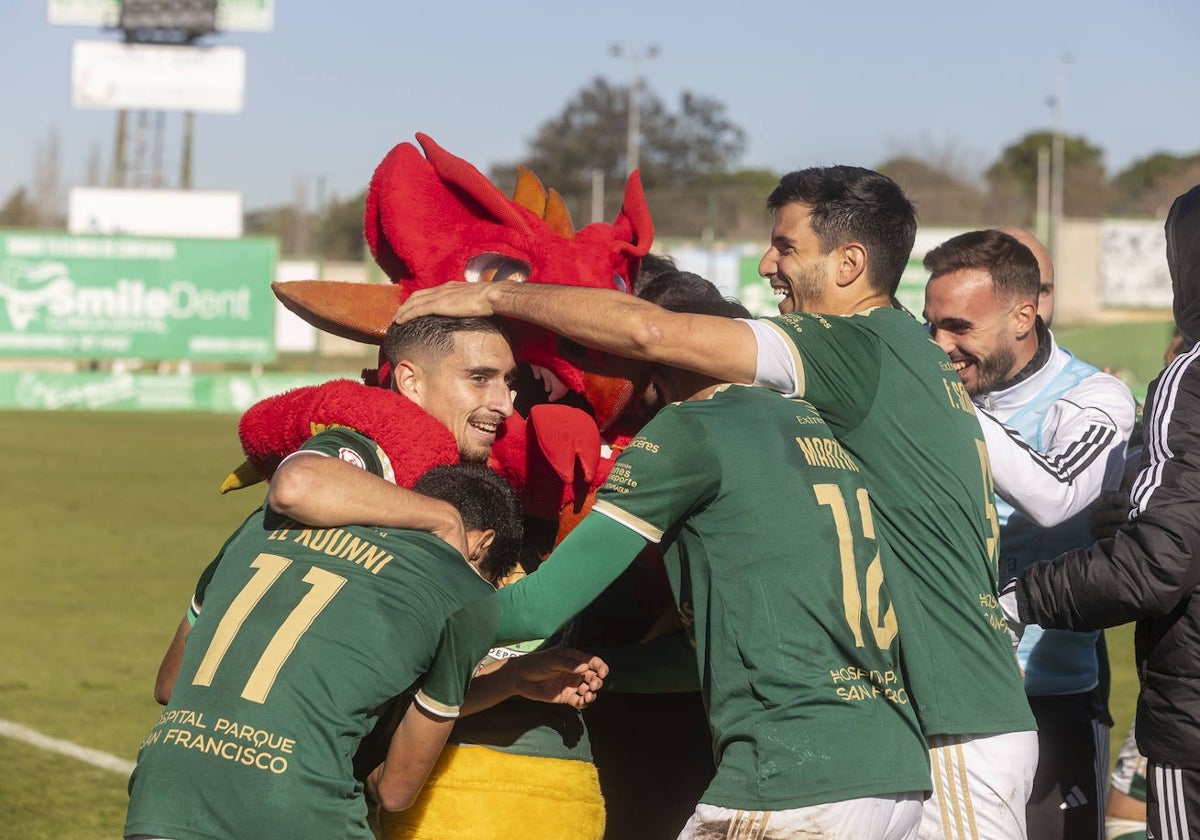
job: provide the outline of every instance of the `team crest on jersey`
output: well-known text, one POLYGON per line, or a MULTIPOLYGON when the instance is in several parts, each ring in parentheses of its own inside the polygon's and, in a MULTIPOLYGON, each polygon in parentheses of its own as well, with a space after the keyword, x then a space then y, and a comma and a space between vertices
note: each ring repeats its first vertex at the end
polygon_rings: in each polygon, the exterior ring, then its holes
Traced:
POLYGON ((360 454, 351 448, 347 447, 340 447, 338 453, 338 457, 342 460, 352 464, 362 469, 366 469, 366 464, 360 454))

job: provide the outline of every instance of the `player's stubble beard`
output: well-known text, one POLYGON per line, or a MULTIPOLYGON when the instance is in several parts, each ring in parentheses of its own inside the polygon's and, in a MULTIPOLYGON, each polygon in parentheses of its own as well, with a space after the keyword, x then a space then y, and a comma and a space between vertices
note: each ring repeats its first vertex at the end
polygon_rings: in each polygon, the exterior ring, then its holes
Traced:
POLYGON ((967 387, 968 394, 973 397, 990 393, 1015 373, 1013 369, 1016 363, 1016 352, 1011 346, 1001 345, 996 348, 994 352, 985 357, 974 357, 976 372, 974 383, 967 387))

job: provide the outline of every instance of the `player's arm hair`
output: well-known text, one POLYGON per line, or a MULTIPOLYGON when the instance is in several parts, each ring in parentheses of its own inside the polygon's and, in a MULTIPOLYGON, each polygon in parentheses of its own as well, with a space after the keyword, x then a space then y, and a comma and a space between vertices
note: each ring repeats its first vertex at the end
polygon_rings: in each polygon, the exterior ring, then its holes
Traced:
POLYGON ((622 292, 539 283, 490 283, 486 293, 495 312, 543 326, 586 346, 628 358, 659 363, 699 373, 721 381, 747 384, 754 381, 757 364, 757 342, 748 325, 723 317, 671 312, 656 305, 622 292))
POLYGON ((177 627, 175 634, 160 664, 156 678, 154 690, 155 699, 160 705, 165 705, 169 702, 181 666, 186 640, 190 630, 190 623, 186 615, 177 627))
POLYGON ((414 802, 444 747, 452 729, 455 718, 439 717, 415 703, 410 706, 393 735, 384 761, 368 775, 365 785, 367 793, 386 811, 406 810, 414 802))

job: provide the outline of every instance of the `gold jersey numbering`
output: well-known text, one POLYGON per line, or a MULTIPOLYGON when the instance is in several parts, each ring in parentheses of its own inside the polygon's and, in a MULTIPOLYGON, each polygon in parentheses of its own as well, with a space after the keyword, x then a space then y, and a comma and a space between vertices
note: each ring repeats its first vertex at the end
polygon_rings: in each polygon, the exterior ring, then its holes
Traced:
MULTIPOLYGON (((315 619, 337 594, 347 579, 313 565, 301 580, 311 587, 283 621, 266 646, 241 692, 241 697, 252 702, 264 703, 284 663, 315 619)), ((191 685, 210 686, 221 662, 244 622, 264 595, 293 561, 278 555, 262 553, 250 564, 256 571, 234 599, 220 620, 191 685)))
MULTIPOLYGON (((829 508, 837 534, 841 573, 844 617, 855 639, 856 647, 865 647, 866 635, 863 630, 864 621, 869 629, 871 639, 880 650, 889 648, 897 633, 897 623, 894 608, 890 603, 886 610, 882 610, 881 593, 884 581, 881 559, 878 549, 866 569, 864 581, 860 581, 854 550, 854 536, 848 507, 841 487, 835 484, 815 484, 813 487, 818 503, 829 508)), ((865 488, 858 488, 856 493, 861 535, 874 542, 875 534, 868 493, 865 488)))

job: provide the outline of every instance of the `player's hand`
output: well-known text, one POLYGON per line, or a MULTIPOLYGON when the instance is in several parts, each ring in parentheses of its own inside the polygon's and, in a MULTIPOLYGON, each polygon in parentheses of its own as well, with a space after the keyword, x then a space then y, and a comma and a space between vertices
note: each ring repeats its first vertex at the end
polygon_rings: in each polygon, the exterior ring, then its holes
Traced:
POLYGON ((517 692, 522 696, 542 702, 565 704, 581 710, 593 702, 609 670, 607 664, 599 658, 572 648, 555 648, 531 653, 508 661, 507 667, 518 670, 517 692))
POLYGON ((447 503, 444 515, 440 517, 438 524, 431 528, 431 533, 436 537, 446 542, 460 552, 464 558, 470 561, 469 550, 465 528, 462 521, 461 515, 457 509, 447 503))
POLYGON ((1020 619, 1016 596, 1017 579, 1015 577, 1010 579, 1001 587, 998 600, 1007 624, 1013 650, 1016 650, 1023 636, 1025 625, 1020 619))
POLYGON ((448 282, 432 288, 415 291, 399 308, 394 317, 395 323, 403 323, 423 315, 439 315, 453 317, 488 317, 495 314, 489 295, 491 284, 482 282, 448 282))
POLYGON ((1122 525, 1127 522, 1130 508, 1130 501, 1128 493, 1124 491, 1108 491, 1101 494, 1097 506, 1092 515, 1092 524, 1093 534, 1096 539, 1104 539, 1113 537, 1122 525))

